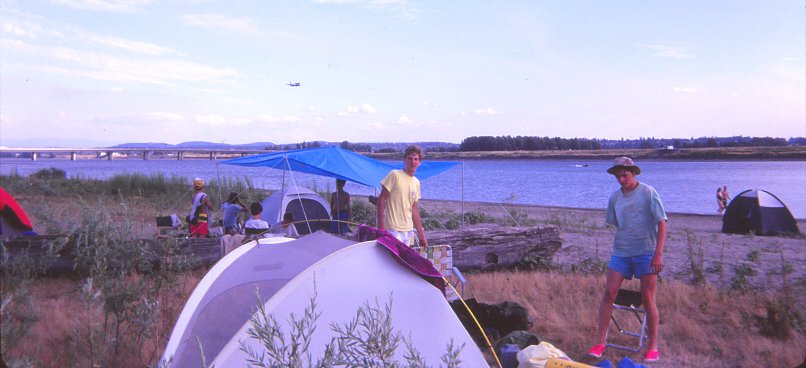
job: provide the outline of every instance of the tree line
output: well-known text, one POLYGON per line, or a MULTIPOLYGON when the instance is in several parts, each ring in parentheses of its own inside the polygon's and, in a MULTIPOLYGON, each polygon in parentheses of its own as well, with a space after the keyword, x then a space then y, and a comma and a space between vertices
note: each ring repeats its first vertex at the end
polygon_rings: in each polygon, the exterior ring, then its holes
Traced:
POLYGON ((602 148, 601 143, 595 140, 580 138, 573 138, 569 139, 557 137, 552 138, 548 137, 524 136, 500 136, 496 137, 490 136, 472 136, 464 139, 459 146, 459 151, 513 151, 522 150, 526 151, 545 150, 597 150, 602 148))
POLYGON ((750 147, 773 146, 802 145, 806 144, 806 138, 800 137, 787 139, 772 137, 748 137, 740 136, 726 137, 676 138, 646 138, 613 140, 601 139, 572 138, 525 136, 473 136, 464 139, 459 145, 458 151, 505 151, 570 150, 628 149, 691 148, 716 147, 750 147))

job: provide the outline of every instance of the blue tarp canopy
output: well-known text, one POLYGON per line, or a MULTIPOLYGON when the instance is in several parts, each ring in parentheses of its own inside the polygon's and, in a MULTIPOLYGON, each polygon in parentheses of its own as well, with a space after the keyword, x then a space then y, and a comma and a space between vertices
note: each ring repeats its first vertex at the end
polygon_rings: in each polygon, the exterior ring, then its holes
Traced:
MULTIPOLYGON (((253 167, 266 167, 300 172, 345 180, 372 187, 379 187, 381 181, 392 169, 403 169, 403 162, 391 164, 381 161, 338 147, 324 147, 318 148, 293 150, 249 156, 222 161, 225 164, 253 167)), ((437 161, 424 161, 417 170, 415 175, 418 179, 423 180, 441 173, 459 164, 459 162, 437 161)))

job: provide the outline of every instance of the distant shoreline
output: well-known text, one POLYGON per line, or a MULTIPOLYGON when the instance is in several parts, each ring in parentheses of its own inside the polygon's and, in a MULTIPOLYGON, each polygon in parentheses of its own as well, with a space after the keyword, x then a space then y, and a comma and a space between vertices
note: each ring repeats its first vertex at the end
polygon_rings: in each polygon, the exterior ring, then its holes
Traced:
MULTIPOLYGON (((429 160, 509 160, 520 159, 543 160, 610 160, 616 157, 625 156, 645 160, 737 161, 806 161, 806 146, 770 146, 768 147, 723 147, 667 149, 612 149, 590 150, 552 150, 530 151, 492 151, 444 152, 428 151, 425 157, 429 160)), ((193 151, 185 151, 183 159, 210 159, 212 154, 218 160, 242 157, 244 153, 232 150, 216 148, 194 148, 193 151)), ((358 152, 375 159, 392 161, 401 159, 402 152, 383 153, 375 152, 358 152)), ((55 152, 41 152, 39 159, 57 159, 70 158, 70 153, 65 150, 55 152)), ((115 154, 114 159, 143 159, 142 152, 137 152, 132 154, 115 154)), ((79 154, 75 157, 82 159, 107 159, 96 154, 79 154)), ((163 155, 148 157, 149 160, 176 159, 175 155, 163 155)), ((10 159, 15 157, 2 157, 4 150, 0 148, 0 158, 10 159)), ((281 151, 267 150, 254 152, 276 153, 281 151)), ((184 151, 177 147, 176 151, 184 151)), ((143 151, 149 151, 147 147, 143 151)))
MULTIPOLYGON (((484 151, 462 152, 430 152, 426 153, 426 159, 439 160, 472 160, 505 159, 588 160, 609 160, 615 157, 626 156, 637 159, 670 160, 766 160, 795 161, 806 160, 806 146, 781 146, 779 147, 736 147, 661 149, 620 149, 548 151, 484 151)), ((366 153, 366 155, 377 159, 386 160, 400 159, 401 153, 366 153)))

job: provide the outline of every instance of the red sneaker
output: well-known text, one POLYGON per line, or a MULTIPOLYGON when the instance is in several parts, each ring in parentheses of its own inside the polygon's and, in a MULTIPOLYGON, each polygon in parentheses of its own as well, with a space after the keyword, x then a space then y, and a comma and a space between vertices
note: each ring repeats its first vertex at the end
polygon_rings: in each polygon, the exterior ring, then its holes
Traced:
POLYGON ((602 344, 598 344, 594 346, 589 350, 588 355, 589 355, 596 358, 600 358, 605 350, 606 346, 602 344))
POLYGON ((659 360, 659 352, 656 350, 648 350, 644 358, 644 362, 655 362, 659 360))

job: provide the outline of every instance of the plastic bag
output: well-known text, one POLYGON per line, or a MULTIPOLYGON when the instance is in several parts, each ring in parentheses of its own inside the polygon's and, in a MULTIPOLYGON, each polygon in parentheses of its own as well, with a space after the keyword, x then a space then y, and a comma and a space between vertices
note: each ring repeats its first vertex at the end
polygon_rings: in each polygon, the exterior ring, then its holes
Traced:
POLYGON ((520 351, 517 355, 517 359, 519 363, 518 368, 545 368, 549 358, 557 358, 571 360, 564 352, 547 342, 543 341, 537 345, 531 345, 520 351))

